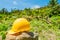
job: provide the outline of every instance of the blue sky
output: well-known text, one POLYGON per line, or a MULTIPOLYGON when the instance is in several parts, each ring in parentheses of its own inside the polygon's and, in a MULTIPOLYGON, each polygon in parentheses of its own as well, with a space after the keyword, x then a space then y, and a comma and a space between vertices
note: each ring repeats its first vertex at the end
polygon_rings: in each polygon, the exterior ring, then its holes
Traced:
MULTIPOLYGON (((9 10, 16 8, 17 9, 21 9, 19 10, 26 8, 38 8, 44 6, 48 4, 49 0, 0 0, 0 9, 5 8, 9 10)), ((60 0, 58 1, 60 4, 60 0)))

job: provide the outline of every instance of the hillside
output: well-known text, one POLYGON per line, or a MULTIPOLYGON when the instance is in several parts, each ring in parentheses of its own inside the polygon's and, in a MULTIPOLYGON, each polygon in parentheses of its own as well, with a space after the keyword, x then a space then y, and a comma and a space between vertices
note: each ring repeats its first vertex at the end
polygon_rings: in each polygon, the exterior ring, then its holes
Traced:
POLYGON ((10 11, 12 12, 8 12, 4 7, 1 11, 0 9, 0 35, 2 35, 3 39, 5 38, 6 34, 7 31, 12 27, 12 23, 13 23, 15 19, 23 17, 28 19, 30 21, 31 27, 31 31, 33 32, 34 31, 38 32, 40 36, 39 35, 40 38, 38 39, 44 40, 53 39, 60 40, 60 13, 59 9, 60 11, 60 6, 56 6, 59 7, 55 9, 54 13, 52 13, 53 9, 52 11, 51 7, 45 6, 47 7, 43 7, 36 9, 25 8, 24 10, 17 10, 15 9, 10 11), (57 9, 57 10, 56 11, 56 9, 57 9))

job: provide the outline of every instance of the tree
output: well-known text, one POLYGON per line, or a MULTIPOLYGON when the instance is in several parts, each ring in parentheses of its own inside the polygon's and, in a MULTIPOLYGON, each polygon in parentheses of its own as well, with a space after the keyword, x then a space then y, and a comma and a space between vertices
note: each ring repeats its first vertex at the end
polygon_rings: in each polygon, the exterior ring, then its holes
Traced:
POLYGON ((49 2, 49 6, 51 9, 50 16, 49 14, 50 17, 54 15, 57 15, 58 13, 57 9, 58 11, 57 7, 58 9, 59 3, 58 5, 58 0, 50 0, 49 2))
POLYGON ((0 11, 0 13, 5 14, 9 13, 8 12, 6 8, 2 8, 0 11))
POLYGON ((58 0, 50 0, 49 3, 50 6, 53 7, 57 5, 58 4, 58 0))

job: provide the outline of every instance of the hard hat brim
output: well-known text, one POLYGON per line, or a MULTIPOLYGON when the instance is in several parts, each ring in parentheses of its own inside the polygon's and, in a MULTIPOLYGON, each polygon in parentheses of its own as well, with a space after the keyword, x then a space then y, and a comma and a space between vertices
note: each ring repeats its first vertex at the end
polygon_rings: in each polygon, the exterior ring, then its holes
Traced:
POLYGON ((8 34, 15 34, 16 32, 10 30, 9 29, 8 34))

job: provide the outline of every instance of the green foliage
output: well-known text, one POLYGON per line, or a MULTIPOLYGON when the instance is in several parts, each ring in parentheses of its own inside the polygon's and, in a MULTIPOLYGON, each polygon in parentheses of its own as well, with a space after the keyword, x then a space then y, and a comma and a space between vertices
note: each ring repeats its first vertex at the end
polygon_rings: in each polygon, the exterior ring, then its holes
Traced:
POLYGON ((58 0, 50 0, 49 5, 49 6, 53 7, 57 5, 58 4, 58 0))
POLYGON ((6 33, 7 32, 3 31, 1 33, 0 31, 0 35, 2 35, 2 40, 4 40, 6 37, 6 33))

